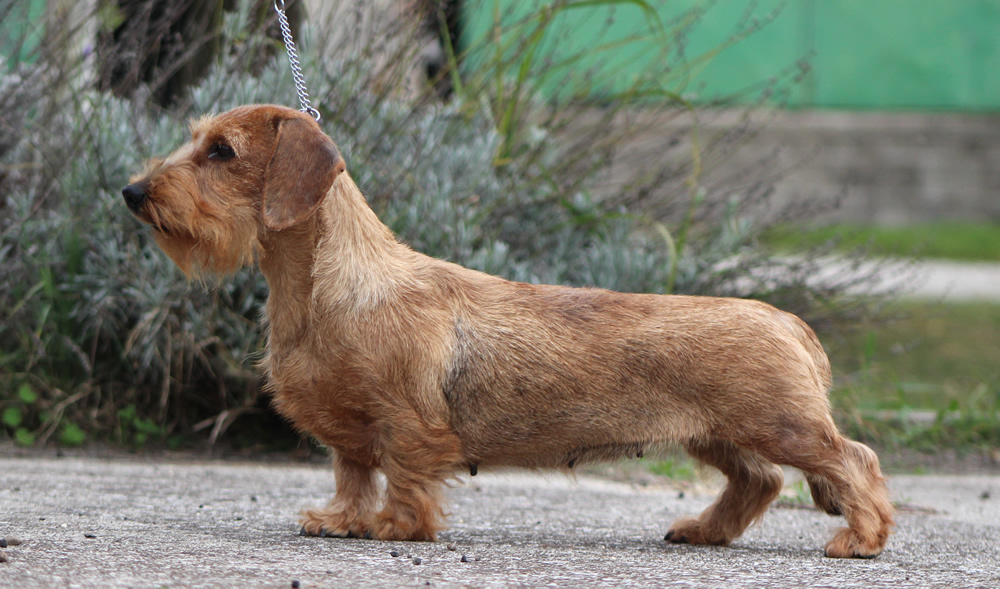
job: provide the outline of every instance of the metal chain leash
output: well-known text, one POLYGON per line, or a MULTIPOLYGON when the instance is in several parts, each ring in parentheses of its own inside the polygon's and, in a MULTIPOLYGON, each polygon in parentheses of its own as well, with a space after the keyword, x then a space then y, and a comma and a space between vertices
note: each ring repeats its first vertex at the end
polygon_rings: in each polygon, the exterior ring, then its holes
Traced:
POLYGON ((304 78, 293 39, 288 19, 285 13, 285 0, 274 0, 274 7, 277 13, 280 27, 295 85, 299 101, 301 106, 300 110, 313 116, 317 122, 321 117, 319 111, 312 107, 308 94, 304 78))

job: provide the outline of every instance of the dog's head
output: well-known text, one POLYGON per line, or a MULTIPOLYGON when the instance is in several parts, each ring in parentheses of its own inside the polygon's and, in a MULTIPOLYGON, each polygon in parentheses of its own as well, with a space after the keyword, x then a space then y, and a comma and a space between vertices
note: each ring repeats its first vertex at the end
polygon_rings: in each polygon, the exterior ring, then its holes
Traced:
POLYGON ((337 177, 345 168, 344 160, 334 143, 308 114, 285 107, 257 105, 240 107, 217 116, 203 118, 191 124, 191 140, 163 160, 150 160, 144 172, 132 178, 122 192, 126 204, 137 217, 154 228, 157 243, 187 275, 207 271, 223 274, 253 262, 254 254, 266 234, 290 228, 309 218, 323 200, 337 177))

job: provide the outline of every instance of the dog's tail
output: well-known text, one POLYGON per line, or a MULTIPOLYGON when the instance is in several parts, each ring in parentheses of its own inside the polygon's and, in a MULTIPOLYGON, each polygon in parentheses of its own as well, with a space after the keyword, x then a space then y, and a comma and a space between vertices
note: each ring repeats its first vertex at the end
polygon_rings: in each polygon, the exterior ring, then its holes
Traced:
MULTIPOLYGON (((814 331, 800 318, 791 314, 784 315, 792 332, 802 345, 805 351, 811 360, 810 366, 818 391, 827 396, 832 386, 832 369, 827 355, 814 331)), ((807 472, 805 477, 815 504, 820 509, 831 515, 843 515, 842 499, 840 494, 831 482, 824 478, 807 472)))

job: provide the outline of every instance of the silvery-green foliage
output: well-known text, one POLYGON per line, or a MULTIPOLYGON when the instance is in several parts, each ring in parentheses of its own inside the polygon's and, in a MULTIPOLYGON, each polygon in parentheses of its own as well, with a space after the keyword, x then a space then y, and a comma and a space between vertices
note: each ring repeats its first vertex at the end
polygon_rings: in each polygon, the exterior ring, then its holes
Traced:
POLYGON ((0 55, 0 115, 0 158, 17 145, 23 132, 25 119, 28 110, 37 98, 39 90, 36 81, 19 70, 11 71, 7 61, 0 55))

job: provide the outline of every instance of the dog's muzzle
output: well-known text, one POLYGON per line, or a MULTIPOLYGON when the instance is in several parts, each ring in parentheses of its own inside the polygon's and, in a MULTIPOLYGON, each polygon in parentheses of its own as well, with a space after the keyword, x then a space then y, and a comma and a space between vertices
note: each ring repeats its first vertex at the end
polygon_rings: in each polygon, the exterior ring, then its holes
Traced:
POLYGON ((144 203, 147 200, 149 183, 145 181, 140 181, 129 185, 122 189, 122 194, 124 199, 130 210, 134 213, 138 213, 144 203))

